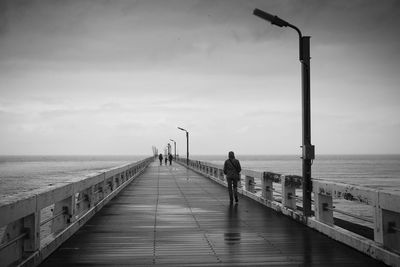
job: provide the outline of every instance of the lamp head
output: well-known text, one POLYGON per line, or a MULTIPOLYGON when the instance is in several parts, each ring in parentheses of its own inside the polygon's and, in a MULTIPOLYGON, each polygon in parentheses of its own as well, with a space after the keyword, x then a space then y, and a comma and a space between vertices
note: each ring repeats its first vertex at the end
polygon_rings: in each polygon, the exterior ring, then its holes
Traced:
POLYGON ((283 20, 277 16, 272 15, 266 12, 256 8, 253 12, 254 15, 259 17, 270 22, 272 23, 270 24, 276 25, 280 27, 286 27, 290 25, 289 23, 283 20))

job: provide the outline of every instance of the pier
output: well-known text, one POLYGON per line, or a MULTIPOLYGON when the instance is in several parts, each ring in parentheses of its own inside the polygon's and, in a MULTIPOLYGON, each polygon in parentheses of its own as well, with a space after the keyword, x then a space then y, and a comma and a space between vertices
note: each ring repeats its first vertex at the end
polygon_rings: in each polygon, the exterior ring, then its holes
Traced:
MULTIPOLYGON (((0 223, 7 226, 8 242, 2 244, 1 265, 48 266, 200 266, 266 266, 271 265, 294 266, 385 266, 384 263, 398 267, 399 254, 393 249, 386 248, 376 241, 367 239, 334 226, 330 217, 321 211, 329 213, 331 208, 321 210, 316 208, 315 217, 304 218, 296 206, 292 189, 299 186, 297 177, 281 176, 268 173, 243 170, 241 193, 238 205, 230 205, 220 166, 192 160, 187 167, 185 160, 178 165, 175 161, 172 166, 160 165, 149 158, 138 163, 118 168, 75 184, 60 185, 50 190, 15 202, 9 200, 0 204, 1 217, 0 223), (283 185, 282 191, 287 198, 283 197, 281 204, 273 200, 273 184, 278 182, 283 185), (47 219, 40 219, 38 209, 46 207, 53 203, 53 216, 47 219), (263 190, 261 197, 255 194, 254 177, 261 177, 263 190), (39 238, 45 224, 51 224, 51 233, 45 238, 39 238), (34 209, 28 210, 30 204, 34 209), (363 251, 363 247, 371 252, 363 251)), ((314 191, 324 188, 327 193, 333 186, 315 180, 314 191)), ((336 185, 334 197, 341 191, 340 185, 336 185)), ((324 203, 330 203, 329 194, 325 194, 324 203)), ((383 240, 390 238, 392 243, 395 236, 383 236, 383 240)), ((320 197, 315 197, 317 207, 320 197)))

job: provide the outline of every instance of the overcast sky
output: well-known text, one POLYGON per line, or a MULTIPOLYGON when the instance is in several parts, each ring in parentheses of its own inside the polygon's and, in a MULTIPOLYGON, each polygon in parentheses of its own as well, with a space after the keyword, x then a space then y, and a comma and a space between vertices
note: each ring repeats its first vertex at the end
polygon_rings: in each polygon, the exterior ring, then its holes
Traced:
POLYGON ((316 147, 316 154, 400 153, 400 72, 400 36, 398 28, 400 24, 400 0, 324 1, 209 0, 77 1, 45 0, 31 1, 1 0, 0 8, 0 154, 150 154, 153 145, 162 150, 171 139, 176 139, 179 154, 184 154, 186 150, 185 133, 178 130, 177 125, 190 131, 191 154, 225 154, 232 149, 238 154, 301 154, 301 72, 298 56, 298 35, 293 29, 276 27, 252 15, 253 8, 259 8, 279 16, 300 28, 304 35, 311 35, 311 68, 312 142, 316 147))

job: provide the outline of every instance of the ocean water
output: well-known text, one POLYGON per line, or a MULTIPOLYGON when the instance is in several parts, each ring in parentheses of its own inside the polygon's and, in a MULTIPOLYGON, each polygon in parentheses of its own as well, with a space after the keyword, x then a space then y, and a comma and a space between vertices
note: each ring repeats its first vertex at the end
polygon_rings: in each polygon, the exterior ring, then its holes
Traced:
MULTIPOLYGON (((106 170, 110 168, 134 162, 149 157, 144 155, 108 156, 0 156, 0 196, 9 195, 44 187, 57 182, 75 181, 106 170)), ((312 166, 312 177, 351 184, 360 185, 383 190, 400 191, 400 155, 317 155, 312 166)), ((242 168, 261 171, 270 171, 275 173, 301 175, 302 165, 300 156, 294 155, 235 155, 241 162, 242 168)), ((222 165, 227 156, 223 155, 193 155, 192 159, 205 161, 222 165)))
POLYGON ((129 156, 0 156, 0 196, 11 195, 36 189, 45 187, 49 185, 57 182, 76 181, 114 167, 123 165, 141 160, 150 156, 131 155, 129 156))

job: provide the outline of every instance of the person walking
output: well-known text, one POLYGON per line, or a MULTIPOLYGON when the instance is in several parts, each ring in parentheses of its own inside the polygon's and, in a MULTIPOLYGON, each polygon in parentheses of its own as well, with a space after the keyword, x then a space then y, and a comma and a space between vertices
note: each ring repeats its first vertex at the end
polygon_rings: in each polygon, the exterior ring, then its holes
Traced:
POLYGON ((168 160, 168 156, 166 154, 165 156, 165 165, 167 165, 168 160))
POLYGON ((169 154, 168 158, 169 160, 170 165, 172 165, 172 161, 173 157, 172 154, 169 154))
POLYGON ((236 203, 238 203, 238 199, 237 186, 238 182, 240 179, 241 166, 239 160, 235 159, 234 153, 235 152, 231 151, 228 154, 228 158, 225 162, 223 171, 226 176, 227 181, 228 185, 228 189, 230 201, 230 204, 233 204, 233 199, 234 197, 236 203))
POLYGON ((160 152, 158 159, 159 158, 160 163, 160 167, 162 164, 163 156, 160 152))

